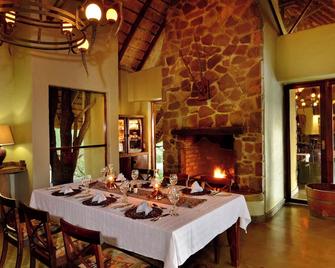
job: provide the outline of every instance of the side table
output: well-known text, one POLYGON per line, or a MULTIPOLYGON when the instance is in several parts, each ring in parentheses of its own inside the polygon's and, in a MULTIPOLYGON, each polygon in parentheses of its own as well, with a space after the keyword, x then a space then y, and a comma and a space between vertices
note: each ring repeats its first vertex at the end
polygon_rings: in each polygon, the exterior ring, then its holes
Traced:
POLYGON ((26 172, 27 170, 25 161, 22 160, 18 162, 4 162, 2 166, 0 166, 0 191, 3 195, 13 197, 11 198, 16 198, 15 175, 16 174, 26 172))

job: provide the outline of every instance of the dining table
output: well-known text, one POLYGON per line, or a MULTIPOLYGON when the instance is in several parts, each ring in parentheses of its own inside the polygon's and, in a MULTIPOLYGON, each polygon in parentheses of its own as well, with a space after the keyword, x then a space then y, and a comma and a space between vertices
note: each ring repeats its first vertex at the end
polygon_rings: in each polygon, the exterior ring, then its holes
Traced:
MULTIPOLYGON (((231 262, 235 266, 239 266, 240 254, 240 228, 246 231, 251 219, 245 199, 243 195, 231 193, 219 193, 186 197, 196 205, 178 206, 176 216, 168 215, 171 204, 150 198, 151 189, 141 189, 141 194, 133 193, 127 198, 132 207, 136 207, 144 201, 161 209, 166 217, 159 217, 155 220, 149 219, 134 219, 125 215, 126 211, 121 202, 122 195, 116 188, 112 192, 105 188, 91 188, 84 191, 92 195, 101 194, 115 196, 116 202, 106 206, 88 206, 83 204, 84 198, 79 198, 81 194, 60 196, 51 194, 58 189, 48 187, 33 190, 30 201, 30 206, 37 209, 47 211, 53 216, 61 218, 75 225, 100 232, 102 237, 103 241, 118 248, 154 259, 162 261, 167 268, 176 268, 181 265, 192 255, 197 252, 226 230, 230 247, 231 262), (148 195, 142 195, 147 191, 148 195)), ((77 182, 65 186, 77 189, 81 188, 77 182)))

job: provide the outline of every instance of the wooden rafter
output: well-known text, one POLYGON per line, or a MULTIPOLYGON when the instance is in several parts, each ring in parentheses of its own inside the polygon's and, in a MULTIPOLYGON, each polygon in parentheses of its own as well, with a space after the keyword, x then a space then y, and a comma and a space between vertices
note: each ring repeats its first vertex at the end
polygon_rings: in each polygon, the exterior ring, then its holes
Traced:
POLYGON ((272 12, 276 22, 281 35, 283 35, 287 34, 286 28, 281 15, 280 9, 278 5, 278 1, 274 0, 268 0, 270 5, 271 9, 272 12))
POLYGON ((156 34, 150 44, 144 55, 143 59, 140 62, 136 68, 136 72, 137 71, 141 70, 146 61, 150 54, 158 39, 161 34, 161 33, 165 26, 165 19, 161 24, 156 34))
POLYGON ((124 54, 138 27, 144 16, 152 1, 153 0, 147 0, 142 7, 140 12, 139 13, 130 30, 126 38, 123 43, 121 48, 119 52, 119 61, 121 61, 124 54))
POLYGON ((290 29, 288 33, 292 33, 298 25, 302 20, 306 14, 313 1, 314 0, 310 0, 307 5, 306 5, 304 9, 294 24, 290 29))

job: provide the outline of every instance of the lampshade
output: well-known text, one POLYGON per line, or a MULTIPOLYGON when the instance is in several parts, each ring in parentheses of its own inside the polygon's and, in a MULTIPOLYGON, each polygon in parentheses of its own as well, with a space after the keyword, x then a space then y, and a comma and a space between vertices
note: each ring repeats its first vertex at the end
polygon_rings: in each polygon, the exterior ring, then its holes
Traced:
POLYGON ((0 146, 3 145, 13 145, 14 143, 13 137, 10 129, 9 125, 0 125, 0 146))

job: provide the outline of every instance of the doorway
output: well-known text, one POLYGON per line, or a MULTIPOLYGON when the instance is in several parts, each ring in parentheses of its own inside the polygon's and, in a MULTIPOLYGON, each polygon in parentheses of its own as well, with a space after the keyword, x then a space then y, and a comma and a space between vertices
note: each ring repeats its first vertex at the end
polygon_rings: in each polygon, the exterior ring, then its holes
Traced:
POLYGON ((152 127, 152 145, 153 143, 152 150, 152 166, 154 169, 158 169, 160 176, 163 176, 164 172, 163 167, 163 141, 162 137, 163 131, 163 120, 162 116, 163 114, 162 105, 162 101, 152 101, 151 103, 152 127))
POLYGON ((314 82, 294 84, 285 86, 286 122, 286 168, 287 174, 286 187, 286 200, 301 203, 306 203, 307 201, 305 186, 310 183, 333 183, 334 179, 333 174, 334 163, 333 159, 333 136, 334 130, 333 117, 333 106, 335 102, 335 80, 323 80, 314 82))

